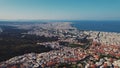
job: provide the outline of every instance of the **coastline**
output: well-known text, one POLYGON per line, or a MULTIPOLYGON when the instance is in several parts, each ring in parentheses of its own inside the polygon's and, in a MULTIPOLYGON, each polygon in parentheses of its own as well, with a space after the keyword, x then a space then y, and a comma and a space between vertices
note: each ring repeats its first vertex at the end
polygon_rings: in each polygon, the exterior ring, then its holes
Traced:
MULTIPOLYGON (((91 57, 93 62, 94 60, 96 64, 93 65, 99 65, 97 61, 106 57, 99 57, 104 55, 107 56, 108 56, 107 59, 109 59, 109 55, 116 58, 112 58, 119 61, 120 53, 119 54, 120 42, 120 33, 111 32, 93 31, 86 31, 84 30, 82 31, 70 25, 72 24, 67 22, 63 23, 49 23, 43 24, 29 25, 25 25, 29 27, 29 29, 33 28, 32 30, 28 31, 28 33, 24 35, 34 35, 50 37, 57 36, 60 38, 56 41, 48 42, 43 42, 41 43, 37 42, 36 44, 41 46, 42 45, 44 46, 53 48, 53 50, 48 52, 40 53, 29 53, 19 56, 14 57, 8 60, 1 62, 0 63, 0 67, 9 67, 11 64, 11 68, 13 64, 13 66, 25 66, 22 68, 27 67, 38 67, 40 66, 49 67, 60 64, 61 63, 71 63, 71 64, 78 61, 83 61, 88 62, 85 58, 89 56, 91 56, 88 58, 90 61, 91 57), (59 43, 61 42, 65 42, 70 43, 65 46, 62 44, 59 43), (82 48, 82 46, 87 47, 86 49, 82 48), (79 47, 75 47, 76 46, 75 44, 79 45, 79 47), (71 43, 73 47, 70 47, 70 45, 71 43), (55 49, 57 48, 58 50, 55 49), (73 45, 74 43, 74 46, 73 45)), ((22 25, 19 25, 18 28, 22 29, 26 29, 26 27, 22 25)), ((86 65, 90 63, 86 63, 85 63, 86 65)), ((100 63, 102 62, 100 61, 99 61, 100 63)), ((108 60, 107 62, 109 62, 108 60)), ((116 60, 115 62, 117 62, 116 60)))
POLYGON ((120 27, 119 28, 120 24, 120 21, 72 21, 72 26, 73 26, 80 30, 92 31, 96 31, 107 32, 113 32, 120 33, 120 29, 119 31, 120 27))

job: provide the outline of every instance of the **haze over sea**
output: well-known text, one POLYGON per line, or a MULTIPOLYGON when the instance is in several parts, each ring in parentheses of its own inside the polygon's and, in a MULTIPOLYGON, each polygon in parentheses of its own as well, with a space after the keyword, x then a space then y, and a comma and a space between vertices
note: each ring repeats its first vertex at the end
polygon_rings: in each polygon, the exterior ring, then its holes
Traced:
POLYGON ((87 30, 98 31, 111 32, 115 32, 120 33, 120 21, 72 21, 72 26, 73 26, 81 30, 87 30))

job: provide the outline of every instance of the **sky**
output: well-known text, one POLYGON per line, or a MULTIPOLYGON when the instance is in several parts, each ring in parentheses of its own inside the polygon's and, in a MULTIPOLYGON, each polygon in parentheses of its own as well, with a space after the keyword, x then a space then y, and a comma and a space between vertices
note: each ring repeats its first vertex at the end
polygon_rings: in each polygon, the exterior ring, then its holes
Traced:
POLYGON ((120 0, 0 0, 0 20, 120 20, 120 0))

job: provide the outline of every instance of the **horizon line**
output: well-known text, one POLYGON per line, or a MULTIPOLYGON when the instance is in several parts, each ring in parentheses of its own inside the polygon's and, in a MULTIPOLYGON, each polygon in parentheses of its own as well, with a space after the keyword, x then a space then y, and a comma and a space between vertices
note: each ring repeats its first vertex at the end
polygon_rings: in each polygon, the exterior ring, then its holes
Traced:
POLYGON ((61 19, 62 20, 57 19, 59 20, 51 19, 10 19, 12 20, 8 19, 0 19, 0 21, 120 21, 120 20, 79 20, 81 19, 77 20, 68 20, 66 19, 67 20, 61 19))

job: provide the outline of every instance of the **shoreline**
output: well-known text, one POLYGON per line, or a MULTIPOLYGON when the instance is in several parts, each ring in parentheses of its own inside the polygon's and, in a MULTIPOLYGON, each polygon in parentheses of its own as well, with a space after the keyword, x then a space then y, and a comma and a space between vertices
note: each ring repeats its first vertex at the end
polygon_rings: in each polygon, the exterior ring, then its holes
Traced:
POLYGON ((74 27, 75 27, 80 30, 91 31, 96 31, 107 32, 111 32, 120 33, 120 29, 119 31, 120 27, 119 29, 120 23, 119 25, 120 21, 114 21, 116 22, 112 21, 114 22, 108 21, 82 21, 74 22, 73 20, 72 25, 74 27))
MULTIPOLYGON (((44 46, 53 48, 54 50, 47 52, 39 53, 29 53, 19 56, 14 57, 8 60, 4 61, 0 63, 0 66, 6 66, 6 67, 10 65, 15 65, 21 63, 22 63, 23 66, 32 67, 36 67, 43 66, 43 65, 47 67, 62 63, 68 63, 66 62, 72 63, 78 61, 79 61, 90 55, 92 59, 97 61, 99 59, 104 59, 99 57, 105 54, 106 56, 108 55, 116 57, 116 55, 119 59, 120 56, 119 50, 120 46, 120 33, 103 32, 97 31, 84 31, 86 30, 81 31, 76 28, 71 26, 71 23, 65 22, 67 23, 51 23, 43 24, 29 25, 25 25, 27 26, 32 30, 28 31, 28 34, 34 35, 38 35, 41 36, 45 35, 49 37, 58 36, 59 39, 57 41, 51 42, 42 42, 42 43, 37 42, 36 44, 38 43, 38 47, 40 43, 41 44, 44 46), (80 47, 71 47, 70 48, 71 44, 75 46, 77 46, 74 44, 80 45, 78 46, 80 47), (60 42, 67 42, 67 47, 66 44, 60 44, 60 42), (87 49, 85 49, 81 47, 79 46, 85 46, 84 47, 88 46, 87 49), (56 50, 54 49, 58 48, 58 50, 56 50), (30 65, 29 63, 30 61, 30 65), (34 29, 31 29, 32 28, 34 29)), ((26 27, 22 25, 19 25, 19 28, 24 29, 26 29, 26 27)), ((115 58, 114 58, 112 58, 117 60, 119 60, 115 58)), ((90 63, 85 63, 86 65, 90 63)), ((87 62, 87 60, 82 60, 85 61, 87 62)), ((91 59, 89 58, 88 58, 89 60, 91 59)), ((94 65, 96 65, 95 63, 94 65)))

